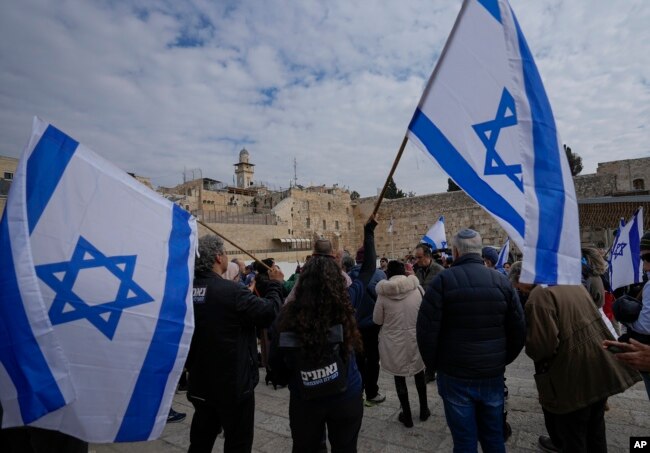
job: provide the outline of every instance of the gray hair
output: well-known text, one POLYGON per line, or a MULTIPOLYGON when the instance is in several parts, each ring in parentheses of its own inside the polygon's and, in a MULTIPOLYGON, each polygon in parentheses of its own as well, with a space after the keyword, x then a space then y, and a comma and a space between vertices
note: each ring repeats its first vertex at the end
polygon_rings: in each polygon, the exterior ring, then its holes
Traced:
POLYGON ((342 262, 342 266, 345 272, 349 272, 356 264, 355 259, 348 255, 344 256, 342 262))
POLYGON ((510 280, 513 285, 517 284, 519 281, 522 270, 522 263, 521 261, 517 261, 511 265, 510 270, 508 276, 510 280))
POLYGON ((207 236, 200 237, 198 247, 199 255, 195 260, 195 273, 210 271, 212 271, 217 256, 225 254, 225 249, 223 240, 215 235, 205 235, 207 236))
POLYGON ((482 243, 482 239, 479 233, 473 230, 467 229, 463 229, 456 234, 453 239, 453 245, 458 251, 460 256, 471 253, 476 253, 481 254, 483 245, 482 243))

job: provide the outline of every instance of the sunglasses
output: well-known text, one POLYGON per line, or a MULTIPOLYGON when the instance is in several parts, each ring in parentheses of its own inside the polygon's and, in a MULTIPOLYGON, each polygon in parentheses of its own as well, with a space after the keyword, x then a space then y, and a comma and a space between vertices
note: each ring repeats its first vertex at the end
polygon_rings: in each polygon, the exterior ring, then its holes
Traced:
POLYGON ((640 256, 641 261, 650 262, 650 253, 647 253, 640 256))

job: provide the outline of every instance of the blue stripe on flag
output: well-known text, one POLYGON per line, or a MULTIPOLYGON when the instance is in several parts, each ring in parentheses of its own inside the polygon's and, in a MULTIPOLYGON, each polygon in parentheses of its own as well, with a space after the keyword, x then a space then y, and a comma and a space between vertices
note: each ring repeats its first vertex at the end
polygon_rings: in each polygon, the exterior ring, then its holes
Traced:
POLYGON ((639 267, 643 265, 640 261, 640 246, 639 221, 638 210, 633 217, 633 222, 629 232, 629 240, 630 254, 632 262, 632 266, 634 277, 634 283, 640 283, 639 273, 639 267))
POLYGON ((535 282, 546 283, 558 282, 558 254, 564 221, 565 193, 557 132, 552 110, 544 89, 542 81, 529 48, 515 16, 512 12, 517 32, 527 98, 531 112, 533 131, 535 190, 539 205, 538 241, 536 247, 535 282))
POLYGON ((433 249, 436 250, 442 247, 438 247, 436 243, 429 237, 425 235, 422 239, 422 242, 426 243, 432 246, 433 249))
POLYGON ((148 439, 153 428, 167 382, 176 360, 180 341, 185 328, 186 299, 191 281, 188 266, 191 229, 189 225, 190 214, 174 204, 172 216, 172 229, 169 240, 169 258, 167 263, 165 289, 158 320, 155 331, 127 409, 115 441, 120 442, 140 441, 148 439))
POLYGON ((27 163, 26 195, 29 233, 31 234, 36 226, 56 187, 66 167, 78 146, 78 142, 71 138, 61 131, 49 124, 46 130, 38 142, 27 163))
POLYGON ((8 216, 6 212, 0 223, 0 286, 0 359, 16 389, 22 419, 25 424, 30 423, 48 413, 65 406, 66 402, 32 331, 21 297, 14 265, 8 226, 8 216))
POLYGON ((460 185, 467 194, 493 214, 501 218, 509 224, 524 238, 525 227, 524 220, 514 208, 500 195, 492 189, 490 185, 481 178, 428 117, 418 108, 411 121, 409 128, 425 146, 429 152, 449 175, 455 181, 460 185))
POLYGON ((496 20, 501 23, 501 17, 498 0, 477 0, 496 20))

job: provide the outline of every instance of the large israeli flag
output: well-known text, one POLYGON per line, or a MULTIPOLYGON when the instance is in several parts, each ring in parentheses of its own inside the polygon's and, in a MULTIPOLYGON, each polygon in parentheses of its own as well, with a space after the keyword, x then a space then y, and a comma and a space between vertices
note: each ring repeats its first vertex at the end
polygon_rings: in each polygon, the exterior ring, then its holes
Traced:
POLYGON ((193 329, 191 294, 196 233, 196 222, 191 216, 51 125, 35 119, 31 138, 19 162, 0 228, 0 398, 4 412, 2 427, 29 425, 60 431, 90 442, 140 441, 156 438, 164 427, 176 385, 186 358, 193 329))
POLYGON ((444 216, 441 216, 427 232, 422 238, 421 242, 431 245, 433 250, 439 250, 447 248, 446 232, 445 231, 444 216))
POLYGON ((611 248, 608 263, 609 263, 610 283, 613 290, 627 285, 640 283, 642 281, 643 271, 642 263, 640 259, 640 241, 643 235, 643 208, 640 206, 631 219, 627 223, 624 218, 620 220, 618 231, 613 244, 611 248))
POLYGON ((407 137, 433 157, 460 187, 495 218, 524 253, 521 282, 555 284, 580 284, 580 244, 577 205, 573 183, 567 160, 559 141, 551 108, 531 53, 513 12, 506 0, 466 0, 409 126, 407 137))

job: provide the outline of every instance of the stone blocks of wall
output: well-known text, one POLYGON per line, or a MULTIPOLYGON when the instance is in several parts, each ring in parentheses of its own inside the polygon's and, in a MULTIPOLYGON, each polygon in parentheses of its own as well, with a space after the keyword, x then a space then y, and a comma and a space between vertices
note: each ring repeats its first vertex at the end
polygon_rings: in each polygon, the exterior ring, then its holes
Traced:
MULTIPOLYGON (((441 216, 445 216, 445 226, 448 242, 461 228, 473 228, 481 234, 484 244, 499 247, 504 243, 507 237, 506 233, 494 219, 462 191, 389 200, 383 200, 378 213, 379 224, 375 231, 375 241, 378 255, 399 258, 412 251, 427 231, 441 216), (393 221, 393 235, 387 232, 391 217, 393 221)), ((359 199, 354 210, 355 221, 359 227, 357 233, 357 242, 361 244, 363 231, 361 227, 368 219, 374 208, 376 197, 359 199)))
POLYGON ((577 199, 596 197, 612 196, 617 190, 616 186, 617 176, 614 174, 590 174, 574 177, 574 182, 577 199))

